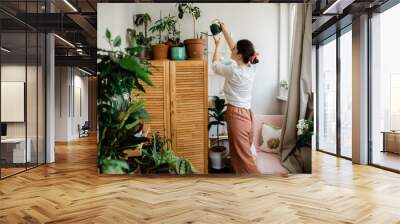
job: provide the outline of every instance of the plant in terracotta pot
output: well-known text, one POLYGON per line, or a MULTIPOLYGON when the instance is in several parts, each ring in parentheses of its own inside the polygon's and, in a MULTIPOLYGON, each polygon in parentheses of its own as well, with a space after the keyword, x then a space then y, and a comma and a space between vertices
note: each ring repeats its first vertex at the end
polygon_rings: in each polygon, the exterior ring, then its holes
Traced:
POLYGON ((156 21, 155 22, 153 26, 148 29, 153 33, 157 33, 157 40, 158 40, 157 44, 152 45, 151 48, 152 46, 153 59, 158 60, 160 60, 167 59, 169 46, 164 42, 163 37, 167 28, 166 18, 162 18, 160 12, 160 19, 156 21))
POLYGON ((227 156, 227 151, 226 147, 220 144, 220 134, 219 127, 225 125, 226 117, 226 107, 227 105, 225 99, 222 99, 216 96, 214 98, 214 107, 208 109, 210 118, 212 118, 208 125, 208 129, 210 130, 212 126, 216 126, 216 138, 216 145, 212 146, 210 149, 209 158, 210 156, 211 164, 212 168, 216 169, 220 169, 224 168, 223 158, 227 156))
POLYGON ((196 31, 196 22, 199 17, 200 19, 201 13, 200 8, 196 6, 192 3, 179 3, 178 6, 178 16, 181 20, 183 18, 185 14, 189 14, 192 17, 193 21, 193 39, 188 39, 184 41, 185 44, 187 48, 188 52, 189 59, 196 60, 202 60, 204 56, 204 50, 206 42, 204 39, 199 38, 198 32, 197 34, 196 31))
POLYGON ((149 14, 145 13, 143 14, 136 14, 133 18, 133 22, 134 26, 138 27, 144 27, 142 33, 142 31, 138 32, 137 30, 133 29, 127 29, 127 37, 130 48, 136 47, 137 46, 141 48, 137 56, 142 59, 150 59, 151 49, 150 45, 153 38, 152 36, 148 36, 148 26, 151 21, 151 18, 149 14))

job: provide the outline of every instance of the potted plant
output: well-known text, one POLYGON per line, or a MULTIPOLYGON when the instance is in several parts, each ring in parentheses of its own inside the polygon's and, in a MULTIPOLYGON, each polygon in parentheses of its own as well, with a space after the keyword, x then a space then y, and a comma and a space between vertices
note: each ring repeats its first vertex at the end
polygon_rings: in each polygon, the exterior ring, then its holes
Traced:
POLYGON ((127 29, 127 37, 129 45, 131 48, 137 46, 141 47, 142 50, 139 53, 138 57, 142 59, 150 59, 151 49, 150 45, 153 38, 152 36, 148 36, 148 25, 151 21, 151 18, 149 14, 145 13, 143 14, 136 14, 133 18, 133 23, 136 27, 140 27, 143 26, 144 28, 144 33, 142 32, 138 32, 134 29, 127 29))
POLYGON ((279 95, 286 97, 287 97, 288 93, 289 84, 288 83, 286 80, 281 80, 279 84, 281 90, 281 94, 279 95))
POLYGON ((184 41, 184 45, 185 44, 188 51, 188 55, 189 59, 196 60, 202 60, 204 56, 204 50, 206 42, 204 39, 199 38, 199 36, 196 32, 196 20, 201 16, 201 12, 199 8, 192 3, 179 3, 178 6, 178 16, 181 20, 183 18, 184 14, 188 14, 192 16, 193 22, 193 39, 188 39, 184 41))
POLYGON ((153 86, 150 76, 150 70, 148 66, 144 64, 136 57, 125 49, 125 51, 120 50, 121 41, 121 37, 117 35, 114 39, 107 28, 106 35, 107 41, 110 45, 111 50, 97 49, 97 56, 98 84, 99 90, 97 100, 97 107, 99 131, 98 152, 98 168, 100 173, 107 174, 120 174, 132 172, 138 165, 125 160, 125 150, 134 149, 139 145, 147 140, 136 136, 141 130, 143 120, 149 118, 144 106, 147 101, 131 94, 133 91, 137 91, 138 95, 144 91, 144 85, 153 86))
POLYGON ((155 22, 153 26, 149 29, 152 33, 158 33, 157 37, 158 41, 157 44, 155 44, 151 46, 153 55, 153 59, 158 60, 160 60, 167 59, 169 46, 163 42, 163 35, 167 28, 166 19, 161 17, 161 12, 160 15, 160 19, 156 21, 155 22))
POLYGON ((141 157, 135 159, 139 165, 141 174, 166 174, 189 175, 195 173, 196 171, 191 162, 185 158, 177 156, 171 148, 169 143, 171 142, 157 132, 153 134, 153 135, 149 142, 148 142, 143 145, 141 157))
POLYGON ((296 126, 297 130, 297 144, 296 142, 297 147, 311 147, 311 140, 312 138, 314 125, 312 120, 300 119, 297 124, 296 126))
POLYGON ((210 118, 212 118, 208 125, 208 129, 210 130, 212 126, 216 125, 217 129, 217 141, 216 145, 212 146, 210 149, 209 158, 210 156, 211 164, 212 168, 216 169, 220 169, 224 168, 224 165, 223 160, 227 155, 227 150, 225 146, 221 145, 220 144, 220 136, 219 129, 220 125, 224 126, 225 125, 226 117, 226 107, 227 105, 225 99, 222 99, 216 96, 214 98, 214 107, 208 109, 210 118))
POLYGON ((170 47, 170 58, 173 60, 185 60, 186 58, 186 50, 183 44, 180 40, 180 31, 176 28, 177 22, 177 20, 175 16, 170 16, 170 15, 164 18, 168 35, 167 38, 167 43, 170 47))
POLYGON ((181 175, 187 175, 195 173, 196 171, 191 162, 183 157, 177 156, 171 148, 168 140, 157 133, 148 139, 146 130, 143 134, 143 121, 149 119, 149 115, 144 107, 147 101, 141 98, 140 94, 145 92, 144 85, 153 86, 151 79, 150 67, 145 60, 139 60, 132 52, 138 49, 127 50, 123 51, 120 47, 121 43, 121 37, 117 35, 114 39, 107 28, 106 35, 107 41, 110 45, 111 50, 97 49, 97 53, 98 81, 99 89, 97 101, 97 108, 99 127, 99 139, 97 147, 98 164, 98 171, 102 174, 142 174, 165 173, 181 175))

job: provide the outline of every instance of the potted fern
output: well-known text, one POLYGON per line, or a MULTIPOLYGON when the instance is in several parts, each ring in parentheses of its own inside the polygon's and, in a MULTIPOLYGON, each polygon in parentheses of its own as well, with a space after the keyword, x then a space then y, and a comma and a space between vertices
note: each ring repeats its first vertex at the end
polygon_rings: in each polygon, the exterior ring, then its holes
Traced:
POLYGON ((217 169, 221 169, 225 167, 225 163, 224 165, 223 160, 227 155, 227 150, 225 146, 220 144, 220 129, 219 131, 220 126, 224 126, 225 125, 226 117, 226 107, 227 105, 225 99, 222 99, 216 96, 214 98, 214 107, 208 109, 209 111, 210 120, 208 125, 208 129, 210 130, 212 126, 216 126, 216 145, 212 146, 210 149, 209 155, 211 162, 211 164, 212 168, 217 169))
POLYGON ((160 60, 167 59, 168 55, 169 46, 164 42, 163 35, 165 35, 165 31, 167 30, 167 19, 161 17, 161 11, 160 14, 160 19, 156 21, 155 22, 153 26, 148 29, 153 33, 157 33, 157 38, 158 42, 155 44, 151 46, 153 55, 153 59, 158 60, 160 60))
POLYGON ((128 43, 131 48, 138 46, 141 47, 138 57, 142 59, 150 59, 151 49, 150 45, 153 38, 152 36, 148 36, 148 26, 151 21, 151 16, 147 13, 143 13, 145 14, 137 14, 133 16, 133 22, 134 26, 138 27, 138 28, 143 26, 143 32, 141 31, 139 32, 135 29, 127 29, 127 35, 128 43))
POLYGON ((204 56, 204 49, 206 44, 205 40, 200 38, 198 33, 196 33, 196 22, 199 17, 200 19, 201 13, 200 8, 196 6, 192 3, 179 3, 178 6, 178 17, 182 20, 185 14, 189 14, 192 18, 193 22, 193 39, 187 39, 183 42, 186 46, 188 53, 188 55, 189 59, 194 60, 202 60, 204 56))

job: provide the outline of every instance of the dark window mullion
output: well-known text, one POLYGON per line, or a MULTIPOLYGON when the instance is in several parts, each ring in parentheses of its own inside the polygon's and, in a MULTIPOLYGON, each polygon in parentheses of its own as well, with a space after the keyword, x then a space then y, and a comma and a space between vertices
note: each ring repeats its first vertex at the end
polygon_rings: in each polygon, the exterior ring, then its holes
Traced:
MULTIPOLYGON (((36 64, 36 114, 37 112, 36 117, 36 166, 40 165, 39 164, 39 68, 39 32, 36 32, 36 55, 37 59, 36 64)), ((36 12, 39 13, 39 1, 37 0, 36 3, 36 12)))
POLYGON ((371 62, 372 52, 372 27, 371 23, 372 19, 372 13, 370 10, 368 13, 368 19, 367 42, 368 47, 367 60, 367 67, 368 65, 367 74, 367 86, 368 84, 367 106, 368 110, 367 115, 368 122, 367 127, 367 131, 368 135, 367 139, 368 143, 367 148, 368 148, 367 152, 368 154, 367 156, 368 164, 373 164, 373 160, 372 131, 372 82, 371 84, 372 78, 372 66, 371 62))
POLYGON ((336 152, 337 156, 341 157, 341 109, 340 105, 341 101, 341 73, 340 52, 340 40, 341 32, 338 27, 338 29, 336 33, 336 152))
MULTIPOLYGON (((1 83, 2 77, 1 79, 2 75, 1 71, 2 63, 2 53, 0 49, 0 124, 2 124, 1 119, 1 109, 2 111, 1 104, 1 83)), ((1 158, 2 144, 0 144, 0 179, 2 179, 2 173, 1 175, 2 165, 1 158)), ((2 29, 2 23, 0 23, 0 48, 2 45, 2 34, 1 29, 2 31, 1 27, 2 29)), ((0 135, 1 137, 1 133, 0 135)))
MULTIPOLYGON (((27 80, 28 66, 28 27, 26 23, 25 24, 25 85, 24 92, 25 90, 24 97, 25 95, 24 106, 25 107, 24 109, 25 137, 25 170, 27 170, 27 157, 28 159, 27 152, 28 147, 27 136, 27 112, 27 84, 28 78, 27 80)), ((25 2, 25 21, 27 21, 27 0, 25 2)))
POLYGON ((319 44, 317 44, 316 47, 315 54, 316 52, 316 57, 315 61, 316 65, 316 86, 316 119, 315 123, 316 127, 316 148, 318 151, 319 147, 319 109, 319 71, 319 44))

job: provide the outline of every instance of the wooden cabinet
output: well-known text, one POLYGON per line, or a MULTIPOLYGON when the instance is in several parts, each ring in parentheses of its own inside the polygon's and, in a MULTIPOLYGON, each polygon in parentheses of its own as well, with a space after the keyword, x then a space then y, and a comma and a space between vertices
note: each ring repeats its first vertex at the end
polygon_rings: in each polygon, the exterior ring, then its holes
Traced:
POLYGON ((158 131, 171 139, 173 149, 177 154, 190 160, 200 174, 206 174, 208 170, 208 149, 207 145, 208 137, 208 131, 207 127, 208 117, 208 104, 207 61, 150 61, 153 66, 151 77, 155 87, 146 88, 147 92, 142 97, 148 100, 145 107, 148 111, 151 119, 147 122, 152 131, 158 131))
POLYGON ((151 79, 153 83, 154 87, 145 86, 146 93, 142 94, 140 97, 147 100, 145 107, 150 116, 150 120, 146 121, 146 125, 150 126, 151 131, 158 131, 162 135, 170 139, 170 100, 169 73, 169 61, 165 60, 161 61, 151 61, 152 68, 151 71, 152 72, 151 79))

